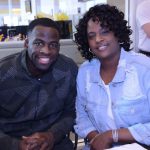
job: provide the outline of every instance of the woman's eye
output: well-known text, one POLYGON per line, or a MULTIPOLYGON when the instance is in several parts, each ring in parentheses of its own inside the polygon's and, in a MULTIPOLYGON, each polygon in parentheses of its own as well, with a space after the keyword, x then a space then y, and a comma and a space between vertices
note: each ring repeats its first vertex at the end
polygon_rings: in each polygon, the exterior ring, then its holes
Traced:
POLYGON ((96 36, 93 34, 89 34, 88 37, 88 39, 92 39, 96 36))
POLYGON ((105 29, 101 31, 100 34, 103 35, 110 33, 109 32, 109 30, 105 29))

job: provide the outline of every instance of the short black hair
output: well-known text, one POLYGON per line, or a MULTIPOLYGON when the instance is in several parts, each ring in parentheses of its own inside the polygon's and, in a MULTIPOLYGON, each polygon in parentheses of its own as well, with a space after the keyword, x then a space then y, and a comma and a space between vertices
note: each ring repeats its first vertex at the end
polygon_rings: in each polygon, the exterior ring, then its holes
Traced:
POLYGON ((51 27, 56 29, 58 32, 59 34, 60 32, 60 30, 58 25, 54 20, 47 18, 36 18, 38 19, 33 19, 35 20, 31 21, 27 29, 27 35, 28 33, 29 35, 30 31, 31 33, 34 28, 35 27, 39 25, 47 27, 51 27))
POLYGON ((80 51, 82 56, 87 59, 90 60, 96 56, 90 52, 89 51, 89 47, 87 33, 87 25, 89 20, 91 19, 94 21, 95 21, 99 20, 102 28, 107 28, 114 33, 115 37, 117 37, 120 45, 122 47, 127 51, 130 51, 130 44, 133 42, 130 40, 130 36, 132 33, 132 29, 131 31, 130 26, 127 25, 127 21, 124 18, 124 14, 122 11, 118 10, 116 6, 111 6, 107 4, 99 4, 90 8, 79 21, 78 25, 76 27, 76 33, 74 34, 75 38, 75 42, 76 42, 78 46, 78 50, 80 51))

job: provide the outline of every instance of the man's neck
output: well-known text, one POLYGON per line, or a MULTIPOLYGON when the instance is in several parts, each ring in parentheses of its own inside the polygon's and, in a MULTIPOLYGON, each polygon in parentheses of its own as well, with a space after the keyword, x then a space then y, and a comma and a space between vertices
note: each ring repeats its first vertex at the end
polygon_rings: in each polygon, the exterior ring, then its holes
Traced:
POLYGON ((35 77, 40 77, 48 71, 42 71, 36 68, 36 67, 32 62, 28 56, 28 55, 27 53, 26 61, 27 67, 30 73, 35 77))

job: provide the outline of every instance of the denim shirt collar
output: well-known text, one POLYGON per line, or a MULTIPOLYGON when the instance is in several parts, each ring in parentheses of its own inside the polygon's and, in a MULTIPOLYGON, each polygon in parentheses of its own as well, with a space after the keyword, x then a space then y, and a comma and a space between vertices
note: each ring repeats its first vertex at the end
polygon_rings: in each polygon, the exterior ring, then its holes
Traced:
POLYGON ((126 58, 128 57, 128 52, 126 52, 122 47, 121 49, 120 57, 119 61, 116 73, 112 81, 113 83, 122 82, 125 80, 127 68, 126 58))

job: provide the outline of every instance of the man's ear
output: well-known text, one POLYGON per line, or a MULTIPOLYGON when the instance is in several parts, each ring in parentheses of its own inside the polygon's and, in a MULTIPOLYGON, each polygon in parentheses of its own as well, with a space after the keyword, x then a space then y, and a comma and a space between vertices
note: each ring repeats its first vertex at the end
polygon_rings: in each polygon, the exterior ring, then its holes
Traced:
POLYGON ((24 46, 24 48, 28 48, 28 39, 25 39, 24 46))

